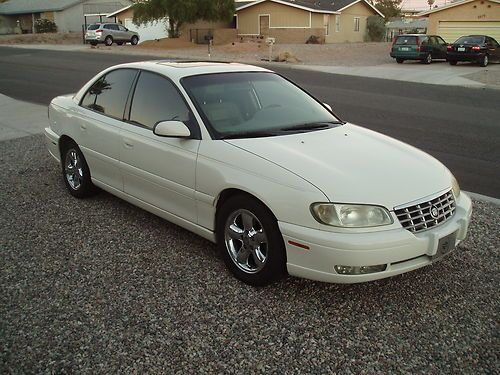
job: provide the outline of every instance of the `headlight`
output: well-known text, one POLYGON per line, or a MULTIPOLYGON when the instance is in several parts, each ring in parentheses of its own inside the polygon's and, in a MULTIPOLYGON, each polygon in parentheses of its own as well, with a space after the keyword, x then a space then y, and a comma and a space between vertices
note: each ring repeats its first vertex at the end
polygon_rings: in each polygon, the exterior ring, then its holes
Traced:
POLYGON ((392 224, 393 222, 392 218, 387 209, 378 206, 330 203, 315 203, 311 205, 311 211, 315 219, 322 224, 341 227, 350 227, 354 228, 359 227, 372 227, 392 224))
POLYGON ((461 192, 460 187, 457 181, 453 175, 452 178, 452 190, 455 197, 456 198, 458 198, 461 192))

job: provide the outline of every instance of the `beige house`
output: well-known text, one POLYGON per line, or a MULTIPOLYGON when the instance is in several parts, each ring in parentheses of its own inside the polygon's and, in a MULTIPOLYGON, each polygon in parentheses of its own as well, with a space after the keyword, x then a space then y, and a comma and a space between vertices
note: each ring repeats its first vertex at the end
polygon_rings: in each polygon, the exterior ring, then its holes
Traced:
POLYGON ((127 5, 131 4, 131 0, 9 0, 0 4, 0 34, 29 33, 34 32, 34 26, 37 19, 48 19, 55 22, 59 32, 81 32, 82 26, 85 22, 89 23, 96 22, 106 14, 127 5))
POLYGON ((428 17, 428 33, 439 35, 448 42, 453 42, 461 36, 475 34, 492 36, 500 43, 500 0, 462 0, 444 6, 420 13, 419 16, 424 16, 428 17))
POLYGON ((274 37, 278 43, 303 43, 312 35, 319 37, 324 43, 353 42, 361 42, 365 39, 367 17, 374 15, 384 16, 375 7, 365 0, 338 0, 334 1, 328 0, 321 1, 315 0, 258 0, 250 2, 242 2, 236 3, 236 25, 239 37, 274 37))

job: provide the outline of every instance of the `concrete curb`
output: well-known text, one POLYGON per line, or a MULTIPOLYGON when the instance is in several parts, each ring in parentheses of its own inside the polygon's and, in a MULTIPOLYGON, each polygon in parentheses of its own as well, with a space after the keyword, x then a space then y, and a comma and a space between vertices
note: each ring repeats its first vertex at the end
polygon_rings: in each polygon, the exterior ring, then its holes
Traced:
POLYGON ((494 205, 500 206, 500 199, 495 198, 480 194, 466 191, 463 191, 472 198, 479 201, 489 203, 496 204, 494 205))

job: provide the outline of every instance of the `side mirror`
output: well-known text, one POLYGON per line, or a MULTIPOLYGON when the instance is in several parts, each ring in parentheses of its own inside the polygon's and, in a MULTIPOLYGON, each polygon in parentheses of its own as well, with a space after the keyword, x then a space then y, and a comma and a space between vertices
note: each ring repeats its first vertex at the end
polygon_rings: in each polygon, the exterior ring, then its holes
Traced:
POLYGON ((191 132, 187 126, 183 122, 175 120, 170 120, 168 121, 163 121, 159 122, 155 125, 153 129, 153 133, 158 136, 166 137, 181 138, 191 138, 191 132))
POLYGON ((324 107, 325 107, 330 111, 332 112, 333 111, 332 107, 328 104, 326 103, 322 103, 324 107))

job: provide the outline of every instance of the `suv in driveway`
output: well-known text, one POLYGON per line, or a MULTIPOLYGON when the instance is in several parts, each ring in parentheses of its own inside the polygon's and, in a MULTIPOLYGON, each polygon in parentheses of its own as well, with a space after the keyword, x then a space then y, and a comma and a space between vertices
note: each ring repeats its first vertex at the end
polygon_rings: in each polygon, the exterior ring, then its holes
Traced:
POLYGON ((429 64, 435 59, 446 59, 447 47, 447 43, 439 36, 435 35, 413 34, 403 34, 395 37, 390 54, 390 56, 396 59, 397 63, 402 63, 406 60, 419 60, 424 63, 429 64))
POLYGON ((92 45, 96 45, 99 43, 103 43, 108 46, 110 46, 115 42, 119 45, 129 42, 133 45, 136 45, 139 41, 139 35, 137 32, 131 31, 122 25, 117 23, 97 23, 89 26, 86 31, 85 38, 86 43, 90 43, 92 45))

